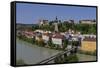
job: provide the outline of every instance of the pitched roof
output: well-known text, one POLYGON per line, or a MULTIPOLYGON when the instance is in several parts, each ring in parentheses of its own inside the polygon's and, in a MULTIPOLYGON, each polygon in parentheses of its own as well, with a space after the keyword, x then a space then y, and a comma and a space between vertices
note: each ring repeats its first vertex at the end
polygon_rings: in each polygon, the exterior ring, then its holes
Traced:
POLYGON ((49 36, 49 33, 43 33, 43 35, 49 36))
POLYGON ((84 41, 96 41, 96 38, 91 38, 87 37, 82 40, 84 41))
POLYGON ((53 33, 52 38, 64 39, 64 35, 62 35, 58 33, 54 34, 53 33))

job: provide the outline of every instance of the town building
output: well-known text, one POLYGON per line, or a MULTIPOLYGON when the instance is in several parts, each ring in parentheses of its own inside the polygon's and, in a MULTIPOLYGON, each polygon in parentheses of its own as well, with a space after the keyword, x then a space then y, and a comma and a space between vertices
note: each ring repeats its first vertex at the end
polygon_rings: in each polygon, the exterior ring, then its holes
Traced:
POLYGON ((39 20, 39 26, 48 25, 49 23, 49 21, 47 20, 39 20))
POLYGON ((33 32, 37 33, 40 32, 38 33, 43 33, 45 31, 38 29, 33 32))
POLYGON ((32 38, 35 37, 35 33, 32 31, 24 31, 24 36, 28 38, 32 38))
POLYGON ((35 39, 36 41, 40 41, 38 40, 42 39, 42 33, 38 32, 36 32, 35 39))
POLYGON ((96 21, 94 20, 80 20, 79 23, 82 24, 96 24, 96 21))
POLYGON ((50 37, 49 34, 50 33, 43 33, 42 36, 42 38, 46 44, 48 42, 50 37))
POLYGON ((58 29, 58 19, 56 15, 56 18, 54 22, 55 29, 53 30, 56 32, 60 31, 58 29))
POLYGON ((62 35, 58 33, 57 33, 53 35, 52 36, 52 43, 57 45, 62 48, 63 46, 64 35, 62 35))
POLYGON ((81 48, 80 48, 82 51, 86 51, 93 52, 96 50, 96 38, 85 37, 82 42, 81 44, 81 48))

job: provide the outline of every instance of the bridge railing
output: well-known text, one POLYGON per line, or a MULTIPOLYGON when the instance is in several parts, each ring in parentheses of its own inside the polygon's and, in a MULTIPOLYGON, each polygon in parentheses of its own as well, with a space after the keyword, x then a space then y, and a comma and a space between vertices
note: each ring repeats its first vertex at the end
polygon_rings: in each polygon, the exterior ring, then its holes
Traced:
POLYGON ((60 56, 65 55, 63 54, 68 53, 75 49, 75 47, 70 49, 69 49, 65 51, 59 53, 55 55, 44 60, 37 63, 38 64, 46 64, 51 61, 60 56))

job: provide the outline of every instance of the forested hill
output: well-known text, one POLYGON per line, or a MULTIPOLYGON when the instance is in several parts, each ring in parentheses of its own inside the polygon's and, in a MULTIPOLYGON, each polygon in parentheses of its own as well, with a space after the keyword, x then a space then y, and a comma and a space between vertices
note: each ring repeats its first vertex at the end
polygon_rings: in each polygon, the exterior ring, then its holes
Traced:
MULTIPOLYGON (((96 34, 96 32, 97 28, 96 30, 96 24, 88 24, 74 23, 67 23, 63 22, 65 23, 58 23, 58 26, 59 32, 65 32, 69 30, 70 29, 74 30, 75 31, 79 31, 83 34, 96 34)), ((53 22, 49 22, 49 24, 47 25, 41 25, 41 26, 37 24, 22 24, 18 23, 17 25, 17 29, 30 29, 34 31, 34 30, 39 29, 51 31, 54 31, 54 26, 53 22)))
MULTIPOLYGON (((70 29, 74 30, 75 31, 79 31, 83 34, 96 34, 96 24, 88 24, 74 23, 58 23, 58 26, 59 32, 65 32, 69 30, 70 29)), ((39 29, 51 31, 54 31, 54 27, 53 23, 51 24, 50 22, 48 25, 44 25, 38 26, 40 25, 37 26, 33 25, 32 29, 34 30, 39 29)))

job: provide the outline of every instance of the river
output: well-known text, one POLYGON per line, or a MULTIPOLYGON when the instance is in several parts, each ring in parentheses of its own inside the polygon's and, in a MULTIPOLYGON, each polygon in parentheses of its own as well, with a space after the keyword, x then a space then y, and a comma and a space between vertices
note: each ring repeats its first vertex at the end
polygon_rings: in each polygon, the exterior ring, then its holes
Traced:
POLYGON ((21 40, 17 39, 16 44, 16 49, 17 47, 16 52, 16 57, 17 55, 16 59, 19 60, 23 60, 25 64, 35 64, 50 57, 54 55, 55 55, 60 52, 60 51, 47 48, 41 47, 34 45, 31 44, 21 40))

